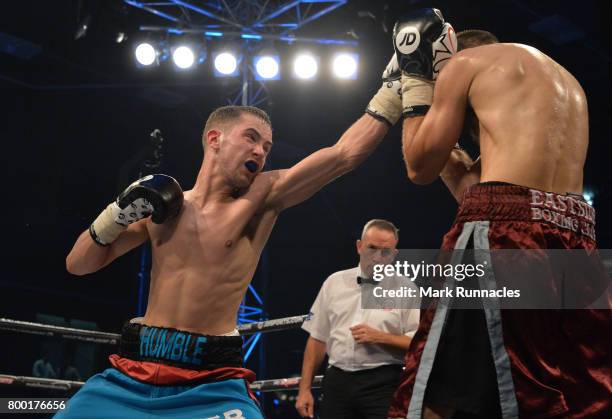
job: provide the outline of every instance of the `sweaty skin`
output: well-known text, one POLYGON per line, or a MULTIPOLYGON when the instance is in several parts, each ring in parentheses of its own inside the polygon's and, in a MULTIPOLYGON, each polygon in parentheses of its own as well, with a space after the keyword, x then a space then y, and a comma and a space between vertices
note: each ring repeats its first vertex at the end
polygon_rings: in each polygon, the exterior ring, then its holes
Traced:
POLYGON ((238 309, 256 268, 260 255, 280 212, 307 199, 326 184, 360 164, 376 147, 388 130, 387 124, 365 115, 349 128, 335 145, 317 151, 289 169, 261 172, 272 144, 272 129, 263 121, 250 114, 244 114, 230 126, 210 130, 203 135, 206 146, 204 160, 193 189, 185 192, 184 206, 178 217, 159 226, 146 219, 132 224, 107 248, 95 244, 86 230, 79 238, 67 258, 67 270, 80 276, 98 270, 119 256, 150 239, 152 246, 152 267, 148 306, 142 322, 148 325, 174 328, 203 334, 218 335, 230 332, 236 327, 238 309), (245 166, 246 161, 255 161, 259 167, 256 173, 251 173, 245 166))
POLYGON ((477 182, 502 181, 562 194, 568 192, 582 194, 584 165, 588 143, 588 114, 585 94, 578 82, 568 71, 535 48, 519 44, 493 44, 466 49, 453 56, 441 72, 436 82, 432 107, 424 117, 406 118, 403 124, 403 151, 409 177, 415 183, 426 184, 434 181, 443 170, 443 178, 455 196, 460 196, 466 187, 477 182), (465 156, 458 152, 450 153, 460 136, 468 104, 472 107, 479 121, 481 170, 475 167, 469 170, 472 161, 466 162, 465 156), (460 173, 468 177, 462 180, 460 173))

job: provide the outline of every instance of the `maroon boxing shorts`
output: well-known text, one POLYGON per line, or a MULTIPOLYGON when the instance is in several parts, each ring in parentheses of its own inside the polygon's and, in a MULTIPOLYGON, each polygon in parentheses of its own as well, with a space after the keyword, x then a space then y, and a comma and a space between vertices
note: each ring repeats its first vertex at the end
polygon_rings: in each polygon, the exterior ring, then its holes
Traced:
MULTIPOLYGON (((503 309, 488 306, 473 310, 454 309, 433 299, 422 312, 420 324, 406 356, 406 367, 389 412, 391 418, 421 418, 424 406, 440 406, 464 413, 463 417, 510 418, 525 417, 612 418, 612 306, 605 309, 503 309)), ((595 232, 595 210, 579 196, 572 194, 561 195, 499 182, 490 182, 471 186, 464 195, 453 226, 443 239, 442 250, 463 254, 463 249, 472 248, 485 254, 497 249, 596 249, 595 232)), ((553 288, 555 283, 544 277, 538 286, 553 288)))

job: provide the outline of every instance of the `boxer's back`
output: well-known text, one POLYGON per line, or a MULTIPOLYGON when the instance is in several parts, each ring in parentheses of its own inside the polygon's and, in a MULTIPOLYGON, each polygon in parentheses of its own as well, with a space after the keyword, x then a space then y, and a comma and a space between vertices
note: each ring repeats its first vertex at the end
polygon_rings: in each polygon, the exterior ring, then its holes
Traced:
POLYGON ((475 75, 469 89, 469 100, 480 122, 480 143, 482 163, 481 181, 503 181, 559 193, 582 193, 583 170, 588 142, 588 117, 586 100, 583 90, 572 75, 551 59, 534 48, 517 44, 494 44, 464 50, 462 53, 468 55, 475 68, 475 75))

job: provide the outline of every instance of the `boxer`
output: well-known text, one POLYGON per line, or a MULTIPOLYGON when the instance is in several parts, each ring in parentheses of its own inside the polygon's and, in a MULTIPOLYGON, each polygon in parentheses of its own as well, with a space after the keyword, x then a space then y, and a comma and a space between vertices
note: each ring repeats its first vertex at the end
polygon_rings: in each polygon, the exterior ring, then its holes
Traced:
MULTIPOLYGON (((430 184, 440 175, 460 204, 454 224, 443 240, 442 249, 584 249, 595 249, 595 212, 582 198, 583 169, 588 145, 588 115, 585 95, 579 83, 567 70, 538 50, 527 45, 499 43, 493 34, 473 29, 457 34, 458 53, 453 30, 437 9, 423 9, 397 21, 393 40, 401 73, 403 120, 402 148, 408 175, 415 184, 430 184), (481 155, 477 164, 455 146, 469 114, 474 114, 481 155), (565 203, 554 208, 561 218, 571 218, 571 223, 556 223, 558 217, 544 216, 546 202, 565 203)), ((515 418, 520 417, 612 417, 612 337, 612 310, 453 310, 436 303, 425 312, 406 358, 406 370, 389 413, 390 418, 449 417, 515 418)))
POLYGON ((152 248, 152 267, 148 305, 143 319, 125 325, 119 353, 109 357, 113 367, 91 378, 70 401, 66 410, 57 417, 148 417, 152 415, 209 418, 261 418, 262 414, 248 389, 248 383, 255 378, 253 372, 243 368, 241 350, 242 340, 236 330, 237 312, 275 222, 281 211, 307 199, 329 182, 358 166, 376 147, 389 129, 401 116, 398 69, 395 65, 395 79, 385 80, 367 108, 367 112, 346 131, 335 145, 317 151, 289 169, 262 171, 273 144, 270 118, 264 111, 254 107, 230 106, 217 109, 208 118, 203 135, 204 158, 193 189, 183 193, 178 183, 168 176, 154 175, 135 182, 99 215, 88 230, 81 234, 66 259, 67 270, 76 275, 84 275, 99 270, 127 252, 149 240, 152 248))

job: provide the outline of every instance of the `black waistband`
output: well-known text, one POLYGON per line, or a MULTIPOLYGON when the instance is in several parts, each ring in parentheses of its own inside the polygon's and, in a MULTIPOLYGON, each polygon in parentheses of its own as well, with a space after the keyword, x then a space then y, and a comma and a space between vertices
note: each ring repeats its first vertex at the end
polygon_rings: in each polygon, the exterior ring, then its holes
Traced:
POLYGON ((331 365, 328 367, 328 371, 332 371, 340 373, 354 376, 361 375, 375 374, 384 373, 388 371, 390 373, 400 372, 403 368, 403 364, 388 364, 384 365, 378 366, 377 367, 361 369, 362 370, 350 371, 344 370, 335 366, 331 365))
POLYGON ((518 186, 520 186, 512 183, 500 181, 484 181, 486 182, 481 182, 478 184, 483 185, 495 185, 499 186, 503 185, 518 186))
POLYGON ((120 356, 134 360, 154 362, 196 370, 205 370, 226 367, 243 367, 242 350, 243 341, 241 336, 214 336, 197 334, 170 328, 153 327, 137 323, 126 323, 123 327, 119 351, 120 356))

